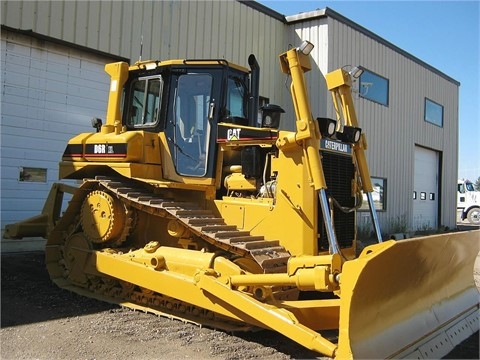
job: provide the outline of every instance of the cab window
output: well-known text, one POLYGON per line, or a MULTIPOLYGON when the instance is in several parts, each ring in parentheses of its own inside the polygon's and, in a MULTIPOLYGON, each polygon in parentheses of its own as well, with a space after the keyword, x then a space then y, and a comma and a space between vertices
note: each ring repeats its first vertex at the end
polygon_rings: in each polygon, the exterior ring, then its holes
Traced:
POLYGON ((127 112, 127 126, 136 128, 149 127, 156 125, 158 121, 163 87, 163 81, 161 76, 157 75, 156 76, 144 77, 139 78, 131 83, 131 93, 129 108, 127 112))
POLYGON ((228 80, 227 113, 228 116, 236 117, 240 117, 247 118, 245 102, 246 96, 245 97, 246 89, 243 83, 240 78, 236 77, 230 77, 228 80))

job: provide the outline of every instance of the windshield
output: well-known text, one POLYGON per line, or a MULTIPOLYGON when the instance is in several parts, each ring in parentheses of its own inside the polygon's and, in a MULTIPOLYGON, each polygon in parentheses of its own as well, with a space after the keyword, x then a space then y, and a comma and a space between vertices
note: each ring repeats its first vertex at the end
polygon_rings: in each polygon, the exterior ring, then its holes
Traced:
POLYGON ((180 175, 195 176, 203 176, 206 174, 210 133, 210 124, 208 120, 211 98, 212 84, 213 80, 211 74, 199 73, 190 73, 179 76, 177 86, 174 102, 174 142, 173 153, 174 163, 177 171, 180 175))
POLYGON ((470 182, 466 182, 465 185, 467 191, 475 191, 473 183, 470 182))

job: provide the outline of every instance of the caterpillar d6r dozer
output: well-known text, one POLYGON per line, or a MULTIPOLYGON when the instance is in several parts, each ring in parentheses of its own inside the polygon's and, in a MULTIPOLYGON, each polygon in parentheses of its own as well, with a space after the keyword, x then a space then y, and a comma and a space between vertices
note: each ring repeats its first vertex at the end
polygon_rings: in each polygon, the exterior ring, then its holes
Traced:
POLYGON ((79 134, 69 141, 60 164, 60 178, 82 180, 78 188, 55 184, 41 215, 6 227, 6 238, 38 235, 47 237, 46 263, 52 280, 61 288, 122 305, 227 330, 272 329, 314 351, 336 358, 441 357, 478 328, 478 293, 473 280, 473 265, 479 250, 479 232, 463 232, 398 241, 383 241, 372 198, 372 185, 365 156, 366 140, 358 124, 353 105, 350 74, 341 69, 325 75, 338 119, 312 118, 304 74, 311 69, 307 42, 280 55, 281 71, 291 78, 291 91, 296 117, 296 131, 278 131, 279 105, 258 106, 259 65, 252 54, 248 60, 250 70, 221 60, 142 61, 131 66, 122 62, 105 65, 111 80, 106 122, 94 119, 95 132, 79 134), (355 213, 364 192, 366 194, 378 243, 368 246, 357 256, 355 213), (63 193, 73 193, 65 210, 60 210, 63 193))

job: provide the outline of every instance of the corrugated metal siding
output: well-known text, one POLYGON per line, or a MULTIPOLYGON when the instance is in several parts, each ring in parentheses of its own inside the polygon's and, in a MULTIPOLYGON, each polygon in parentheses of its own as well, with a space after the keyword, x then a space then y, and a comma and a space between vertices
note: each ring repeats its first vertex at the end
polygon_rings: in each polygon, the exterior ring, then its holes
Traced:
POLYGON ((312 97, 312 114, 335 117, 332 104, 322 74, 346 65, 361 65, 389 80, 389 106, 383 106, 354 95, 359 121, 367 136, 368 146, 367 155, 372 176, 387 178, 387 211, 378 213, 384 230, 388 231, 390 220, 406 215, 411 225, 413 208, 412 199, 415 144, 437 151, 441 154, 441 225, 455 227, 455 188, 457 172, 458 120, 458 87, 456 83, 426 67, 356 28, 334 18, 322 16, 319 12, 310 18, 306 15, 303 21, 292 23, 289 28, 289 42, 296 46, 304 39, 312 41, 316 46, 311 56, 321 72, 313 71, 306 75, 309 82, 309 91, 312 97), (424 121, 424 101, 426 97, 444 106, 444 127, 439 127, 424 121))
MULTIPOLYGON (((379 42, 334 19, 329 18, 329 71, 345 65, 361 65, 389 80, 389 106, 384 106, 362 98, 357 95, 355 100, 359 121, 366 134, 369 146, 367 153, 371 175, 386 178, 388 188, 387 211, 379 214, 383 227, 387 229, 391 218, 395 218, 405 214, 410 217, 412 213, 412 199, 415 144, 441 152, 441 225, 455 226, 455 188, 457 168, 458 122, 458 86, 379 42), (425 96, 444 106, 444 127, 439 127, 424 121, 424 106, 425 96)), ((333 116, 333 108, 330 107, 329 116, 333 116)))
POLYGON ((2 3, 2 24, 17 29, 30 30, 40 34, 96 50, 136 61, 140 58, 142 34, 143 38, 142 59, 209 58, 223 58, 246 67, 249 54, 254 53, 261 67, 261 77, 260 94, 269 98, 271 102, 282 103, 283 91, 283 80, 279 70, 278 54, 286 50, 288 45, 285 39, 286 25, 281 21, 234 0, 221 1, 53 1, 6 1, 2 3))
POLYGON ((2 111, 1 134, 1 160, 2 164, 1 181, 1 224, 10 223, 36 215, 41 209, 52 183, 58 180, 58 163, 68 140, 75 134, 91 131, 90 118, 95 117, 105 118, 106 103, 108 96, 109 77, 104 72, 104 62, 113 61, 63 46, 46 42, 16 33, 2 31, 1 47, 2 65, 2 90, 1 105, 2 111), (46 182, 19 181, 20 167, 29 167, 46 169, 46 182))

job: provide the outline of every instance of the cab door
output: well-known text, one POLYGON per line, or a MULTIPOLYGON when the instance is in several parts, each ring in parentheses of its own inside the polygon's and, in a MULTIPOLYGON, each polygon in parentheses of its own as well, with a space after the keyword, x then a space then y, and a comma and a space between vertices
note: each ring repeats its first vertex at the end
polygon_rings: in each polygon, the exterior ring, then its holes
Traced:
POLYGON ((209 147, 212 124, 209 120, 209 109, 214 106, 212 94, 213 82, 213 76, 208 73, 187 73, 179 76, 176 80, 177 87, 174 92, 172 114, 170 124, 172 128, 170 132, 174 135, 170 138, 171 153, 174 166, 178 174, 184 176, 204 177, 206 175, 209 156, 209 147))

